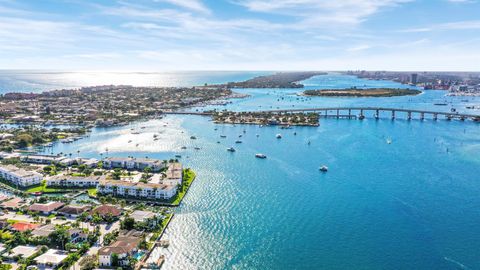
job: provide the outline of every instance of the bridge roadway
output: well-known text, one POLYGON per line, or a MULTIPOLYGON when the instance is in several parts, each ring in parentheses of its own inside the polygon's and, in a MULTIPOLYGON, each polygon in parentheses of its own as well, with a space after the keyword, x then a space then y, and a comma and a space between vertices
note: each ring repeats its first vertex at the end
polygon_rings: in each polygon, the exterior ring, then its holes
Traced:
MULTIPOLYGON (((307 113, 309 112, 318 113, 324 117, 348 117, 361 119, 365 118, 365 112, 374 112, 374 118, 380 118, 380 112, 390 112, 392 120, 396 118, 396 112, 407 113, 407 119, 412 119, 412 114, 418 114, 420 119, 425 119, 425 115, 432 115, 433 120, 437 120, 439 116, 444 116, 447 120, 456 119, 464 120, 469 119, 476 121, 480 121, 480 114, 467 114, 455 112, 445 112, 424 110, 412 109, 396 108, 374 107, 332 107, 328 108, 316 108, 294 109, 262 110, 264 111, 252 111, 250 112, 271 113, 288 113, 303 112, 307 113), (348 115, 339 113, 348 111, 348 115), (358 115, 352 113, 358 111, 358 115), (332 115, 328 113, 333 112, 332 115)), ((214 114, 211 112, 165 112, 165 114, 178 114, 201 115, 208 116, 214 114)))

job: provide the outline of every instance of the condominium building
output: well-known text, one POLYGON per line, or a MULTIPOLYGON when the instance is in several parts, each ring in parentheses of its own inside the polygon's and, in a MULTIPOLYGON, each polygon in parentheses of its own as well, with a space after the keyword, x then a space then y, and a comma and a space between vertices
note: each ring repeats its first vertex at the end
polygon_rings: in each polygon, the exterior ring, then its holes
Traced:
POLYGON ((46 185, 49 186, 73 187, 96 187, 104 178, 105 180, 105 176, 74 176, 62 175, 58 175, 48 178, 46 181, 46 185))
POLYGON ((0 177, 10 182, 15 185, 25 187, 33 185, 40 184, 43 178, 42 174, 38 173, 34 171, 24 170, 26 169, 19 168, 13 165, 8 165, 4 166, 0 166, 0 177))
POLYGON ((165 167, 165 163, 163 160, 144 158, 134 158, 130 157, 126 158, 120 157, 111 157, 103 160, 103 164, 104 168, 111 169, 118 168, 132 170, 143 170, 147 167, 149 167, 155 172, 159 171, 165 167))
POLYGON ((132 197, 148 199, 155 199, 164 200, 172 198, 176 194, 177 190, 177 186, 153 183, 132 182, 126 181, 112 180, 108 180, 99 184, 97 188, 99 193, 106 194, 112 194, 113 196, 132 197))

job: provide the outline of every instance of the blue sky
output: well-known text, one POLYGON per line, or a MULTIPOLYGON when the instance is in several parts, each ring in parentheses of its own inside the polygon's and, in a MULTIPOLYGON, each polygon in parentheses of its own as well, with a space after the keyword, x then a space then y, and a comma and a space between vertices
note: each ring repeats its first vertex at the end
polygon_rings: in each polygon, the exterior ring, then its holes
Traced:
POLYGON ((327 70, 365 69, 372 70, 480 70, 480 0, 222 0, 126 0, 116 1, 56 0, 28 1, 0 0, 0 69, 130 70, 327 70))

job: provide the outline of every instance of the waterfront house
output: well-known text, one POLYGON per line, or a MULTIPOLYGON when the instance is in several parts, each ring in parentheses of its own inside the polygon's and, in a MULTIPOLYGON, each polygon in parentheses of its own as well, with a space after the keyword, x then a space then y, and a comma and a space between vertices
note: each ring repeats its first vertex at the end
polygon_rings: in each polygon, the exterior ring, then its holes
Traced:
POLYGON ((19 168, 13 165, 0 165, 0 177, 10 182, 16 186, 26 187, 38 184, 40 184, 43 178, 42 174, 38 173, 34 171, 29 171, 22 168, 19 168))
POLYGON ((78 176, 60 175, 56 175, 46 179, 46 185, 48 186, 67 187, 84 188, 91 187, 96 187, 104 178, 105 180, 105 176, 78 176))
POLYGON ((4 209, 15 210, 20 208, 24 205, 24 201, 23 199, 18 197, 15 197, 11 199, 3 202, 4 203, 0 204, 0 207, 4 209))
POLYGON ((84 205, 67 205, 57 210, 57 214, 72 218, 75 218, 79 216, 84 212, 86 212, 91 209, 89 208, 91 207, 84 205))
POLYGON ((55 231, 55 225, 53 224, 48 224, 35 228, 32 232, 32 236, 37 237, 48 237, 51 233, 55 231))
POLYGON ((19 258, 28 258, 32 256, 37 252, 41 249, 40 248, 36 246, 32 246, 20 245, 11 250, 6 254, 4 254, 4 256, 10 259, 19 258))
POLYGON ((28 210, 34 212, 39 212, 43 214, 48 215, 54 213, 55 211, 56 210, 64 206, 65 204, 61 202, 48 202, 48 203, 41 204, 43 203, 35 203, 29 206, 28 210))
POLYGON ((91 214, 97 214, 101 217, 104 218, 110 216, 114 218, 118 218, 122 213, 122 210, 115 206, 111 205, 102 205, 97 207, 91 211, 91 214))
POLYGON ((99 265, 103 267, 112 267, 112 255, 115 254, 118 256, 118 262, 120 266, 128 265, 128 259, 127 261, 128 256, 134 255, 138 250, 138 246, 142 239, 140 237, 124 236, 119 236, 115 242, 108 246, 103 247, 99 249, 98 254, 99 261, 99 265))
POLYGON ((136 223, 137 222, 147 222, 147 221, 155 219, 155 217, 158 215, 155 213, 150 211, 146 211, 136 210, 129 215, 129 217, 134 219, 136 223))
POLYGON ((34 260, 39 268, 42 269, 56 269, 68 256, 67 252, 55 249, 49 249, 48 251, 43 254, 35 258, 34 260))
POLYGON ((38 224, 34 224, 32 223, 19 221, 11 225, 10 228, 13 231, 23 232, 25 231, 32 230, 38 227, 40 225, 38 224))
POLYGON ((149 183, 135 182, 112 180, 107 180, 98 185, 98 192, 102 194, 111 194, 112 196, 131 197, 140 199, 165 200, 172 198, 176 194, 177 190, 177 186, 160 184, 156 183, 149 183))

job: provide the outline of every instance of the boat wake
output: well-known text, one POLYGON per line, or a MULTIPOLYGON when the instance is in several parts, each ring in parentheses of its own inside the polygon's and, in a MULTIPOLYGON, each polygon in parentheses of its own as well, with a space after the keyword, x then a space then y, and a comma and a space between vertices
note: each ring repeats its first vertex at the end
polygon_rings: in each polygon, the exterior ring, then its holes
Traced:
POLYGON ((452 263, 457 265, 460 269, 470 269, 470 268, 459 262, 447 257, 444 257, 445 260, 452 263))

